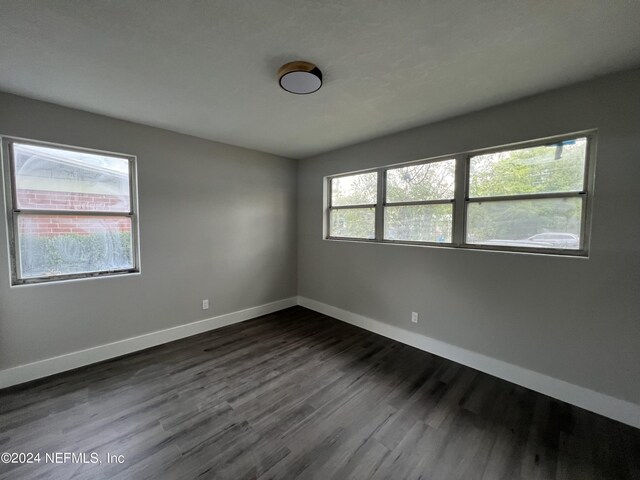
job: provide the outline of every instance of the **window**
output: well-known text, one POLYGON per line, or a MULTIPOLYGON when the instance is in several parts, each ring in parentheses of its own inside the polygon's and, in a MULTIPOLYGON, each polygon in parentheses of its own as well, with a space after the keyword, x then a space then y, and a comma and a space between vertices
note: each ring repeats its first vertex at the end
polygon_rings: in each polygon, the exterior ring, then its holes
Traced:
POLYGON ((469 170, 469 203, 467 213, 466 242, 475 244, 531 247, 539 249, 579 249, 581 245, 581 229, 584 205, 585 177, 585 166, 587 147, 587 138, 578 138, 552 144, 505 150, 471 156, 469 170))
POLYGON ((579 255, 587 255, 591 196, 593 178, 593 153, 594 131, 526 143, 515 146, 463 153, 458 155, 379 168, 373 171, 327 178, 330 194, 326 239, 353 239, 393 243, 427 244, 454 247, 579 255))
POLYGON ((384 208, 384 239, 414 242, 452 243, 452 230, 455 172, 455 159, 445 160, 386 170, 386 200, 384 208))
POLYGON ((373 239, 375 235, 375 208, 377 201, 377 172, 366 173, 332 178, 330 184, 329 227, 333 237, 340 238, 363 239, 373 239))
POLYGON ((6 185, 7 211, 12 279, 13 285, 135 272, 139 271, 134 157, 73 148, 4 137, 2 143, 6 185))

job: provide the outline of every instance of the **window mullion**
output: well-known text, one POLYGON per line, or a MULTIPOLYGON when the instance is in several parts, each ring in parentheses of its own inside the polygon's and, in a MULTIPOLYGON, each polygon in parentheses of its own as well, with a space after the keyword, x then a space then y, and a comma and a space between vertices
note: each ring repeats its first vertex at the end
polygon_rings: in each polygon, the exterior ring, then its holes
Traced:
POLYGON ((467 198, 467 201, 471 203, 493 202, 506 201, 530 200, 563 198, 571 198, 585 196, 587 192, 583 191, 578 192, 562 192, 540 193, 529 194, 509 195, 504 195, 490 196, 467 198))
POLYGON ((581 221, 581 226, 580 247, 583 251, 587 250, 590 244, 592 217, 592 207, 594 186, 595 152, 597 145, 597 139, 594 133, 587 136, 587 142, 585 162, 585 169, 583 187, 584 191, 582 209, 583 207, 583 215, 581 221))
POLYGON ((13 210, 13 206, 15 203, 15 188, 12 162, 13 154, 11 144, 4 138, 2 138, 2 155, 0 161, 0 167, 2 167, 2 175, 4 182, 3 189, 5 193, 5 201, 6 211, 5 211, 7 222, 9 249, 9 254, 11 258, 10 265, 12 279, 16 278, 17 272, 15 259, 17 254, 16 243, 16 217, 13 210))
POLYGON ((56 215, 65 216, 82 216, 95 217, 99 216, 112 217, 133 217, 133 211, 122 212, 116 211, 104 211, 82 210, 66 210, 44 209, 14 209, 13 212, 16 215, 41 215, 52 216, 56 215))
POLYGON ((12 263, 12 272, 13 278, 17 279, 22 278, 22 270, 21 253, 19 237, 19 229, 18 220, 19 214, 13 213, 11 217, 11 232, 10 241, 12 244, 10 249, 15 257, 14 261, 12 263))
POLYGON ((445 205, 453 203, 454 199, 443 199, 441 200, 425 200, 417 201, 395 202, 389 202, 385 203, 384 207, 409 207, 413 206, 434 205, 445 205))
POLYGON ((346 205, 332 206, 328 207, 329 209, 334 210, 354 209, 369 208, 375 208, 377 204, 356 204, 352 205, 346 205))
POLYGON ((375 241, 381 242, 384 238, 384 207, 386 200, 386 173, 385 169, 378 169, 377 186, 377 196, 375 210, 375 241))
POLYGON ((332 195, 332 180, 328 177, 325 184, 325 203, 324 201, 325 209, 325 222, 323 236, 325 238, 331 238, 331 221, 332 195))
POLYGON ((453 222, 452 243, 455 245, 461 245, 464 243, 466 214, 466 202, 468 187, 468 181, 469 155, 460 155, 456 157, 455 181, 455 185, 453 209, 453 222))

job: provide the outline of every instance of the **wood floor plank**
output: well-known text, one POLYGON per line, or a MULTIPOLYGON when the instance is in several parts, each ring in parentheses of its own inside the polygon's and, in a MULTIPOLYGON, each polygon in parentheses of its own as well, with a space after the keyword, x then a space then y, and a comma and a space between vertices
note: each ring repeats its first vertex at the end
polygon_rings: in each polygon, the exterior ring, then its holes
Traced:
POLYGON ((68 452, 124 455, 124 463, 81 464, 77 463, 0 464, 0 479, 292 479, 565 480, 640 480, 640 431, 545 396, 300 307, 293 308, 44 379, 0 391, 0 450, 11 452, 68 452))

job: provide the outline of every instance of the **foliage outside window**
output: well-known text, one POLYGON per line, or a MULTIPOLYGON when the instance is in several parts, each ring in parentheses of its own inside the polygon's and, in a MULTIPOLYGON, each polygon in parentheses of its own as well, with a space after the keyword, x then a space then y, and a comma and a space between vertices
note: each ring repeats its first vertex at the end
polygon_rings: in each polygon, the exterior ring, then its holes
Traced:
POLYGON ((328 187, 331 193, 328 211, 327 237, 398 243, 439 244, 458 247, 573 254, 586 254, 589 216, 588 205, 593 176, 590 156, 593 134, 556 137, 549 141, 529 142, 513 147, 465 153, 446 158, 380 168, 374 171, 329 178, 328 187), (356 204, 358 209, 348 210, 356 204))
POLYGON ((375 206, 377 202, 377 172, 332 178, 331 183, 331 206, 329 216, 330 223, 333 236, 341 238, 352 238, 373 239, 375 235, 375 206))
POLYGON ((384 239, 415 242, 451 243, 455 178, 455 160, 445 160, 386 170, 386 201, 384 209, 384 239))
POLYGON ((135 161, 133 157, 83 150, 3 137, 3 143, 10 241, 12 284, 37 283, 47 281, 135 272, 139 270, 137 254, 137 219, 135 195, 135 161))
POLYGON ((481 155, 471 156, 469 172, 469 204, 467 210, 466 242, 475 244, 517 246, 540 248, 579 249, 581 245, 581 232, 584 204, 585 165, 587 149, 587 138, 578 138, 547 145, 500 151, 481 155))

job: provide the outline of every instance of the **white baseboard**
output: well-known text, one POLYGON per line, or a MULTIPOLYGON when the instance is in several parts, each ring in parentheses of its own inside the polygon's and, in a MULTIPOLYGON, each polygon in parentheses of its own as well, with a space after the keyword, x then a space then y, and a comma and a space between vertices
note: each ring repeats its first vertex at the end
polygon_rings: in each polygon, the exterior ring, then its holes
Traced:
POLYGON ((293 306, 297 305, 297 297, 293 297, 266 304, 162 330, 58 356, 14 367, 0 371, 0 388, 4 388, 66 371, 155 346, 225 326, 254 318, 293 306))
POLYGON ((304 297, 293 297, 258 306, 102 345, 14 367, 0 371, 0 388, 4 388, 134 352, 278 311, 297 304, 419 349, 448 359, 577 406, 640 429, 640 405, 635 404, 484 355, 379 321, 304 297))
POLYGON ((470 367, 568 403, 635 427, 640 429, 640 405, 635 404, 533 371, 478 353, 391 325, 320 302, 300 296, 297 301, 299 305, 422 350, 470 367))

